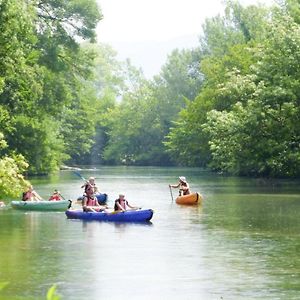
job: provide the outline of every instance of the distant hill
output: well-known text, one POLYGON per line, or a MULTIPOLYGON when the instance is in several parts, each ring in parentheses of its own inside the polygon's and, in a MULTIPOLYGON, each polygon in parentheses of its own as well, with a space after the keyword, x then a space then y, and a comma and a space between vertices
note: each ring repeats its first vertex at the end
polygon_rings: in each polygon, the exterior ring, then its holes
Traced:
POLYGON ((112 47, 118 52, 118 58, 122 60, 129 58, 133 64, 137 67, 141 67, 146 77, 149 78, 159 73, 161 67, 165 62, 169 53, 176 48, 180 49, 187 48, 193 48, 199 46, 199 38, 193 34, 189 36, 184 36, 172 39, 165 41, 156 41, 134 42, 111 42, 112 47))

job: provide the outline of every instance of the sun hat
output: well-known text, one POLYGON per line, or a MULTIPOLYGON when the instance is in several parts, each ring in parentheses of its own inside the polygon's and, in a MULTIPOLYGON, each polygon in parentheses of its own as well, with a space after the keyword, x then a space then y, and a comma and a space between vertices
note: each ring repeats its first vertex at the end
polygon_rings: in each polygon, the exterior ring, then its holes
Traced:
POLYGON ((179 179, 181 181, 185 183, 186 183, 186 177, 182 176, 180 176, 179 179))

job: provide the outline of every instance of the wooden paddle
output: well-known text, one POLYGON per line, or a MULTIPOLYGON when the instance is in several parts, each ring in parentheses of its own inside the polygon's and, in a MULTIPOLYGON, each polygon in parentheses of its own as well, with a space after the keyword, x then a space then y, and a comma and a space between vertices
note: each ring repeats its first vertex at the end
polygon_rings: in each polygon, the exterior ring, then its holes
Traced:
POLYGON ((169 185, 170 192, 172 200, 173 203, 174 200, 171 186, 169 185))

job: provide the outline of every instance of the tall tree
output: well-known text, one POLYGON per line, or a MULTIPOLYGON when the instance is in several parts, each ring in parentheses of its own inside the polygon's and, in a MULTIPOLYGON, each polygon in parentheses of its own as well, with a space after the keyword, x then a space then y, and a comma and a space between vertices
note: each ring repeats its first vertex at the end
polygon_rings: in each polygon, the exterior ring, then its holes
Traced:
POLYGON ((232 88, 229 89, 227 83, 233 74, 248 74, 252 66, 258 59, 253 50, 256 44, 262 41, 266 30, 258 30, 267 24, 269 17, 269 12, 263 7, 257 7, 251 6, 245 8, 235 2, 229 2, 227 6, 225 15, 216 17, 207 21, 204 26, 204 35, 201 41, 201 47, 203 54, 203 58, 201 62, 200 69, 204 76, 204 82, 203 87, 193 103, 191 103, 181 112, 179 117, 172 127, 165 143, 172 158, 178 163, 186 165, 199 166, 206 166, 211 159, 211 155, 208 142, 209 138, 202 125, 206 123, 207 118, 207 114, 211 109, 224 110, 231 109, 232 105, 241 100, 241 96, 245 98, 240 91, 252 87, 248 85, 244 87, 241 81, 231 82, 232 88))

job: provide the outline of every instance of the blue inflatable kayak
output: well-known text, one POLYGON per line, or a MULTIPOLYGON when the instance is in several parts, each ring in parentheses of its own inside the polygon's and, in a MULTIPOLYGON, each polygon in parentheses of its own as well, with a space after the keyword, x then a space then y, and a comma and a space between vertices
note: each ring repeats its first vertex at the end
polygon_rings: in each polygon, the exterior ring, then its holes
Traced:
POLYGON ((116 222, 146 222, 150 221, 153 215, 153 211, 152 209, 149 209, 145 210, 138 210, 134 211, 116 212, 109 213, 101 212, 84 212, 81 210, 68 210, 65 212, 69 220, 70 219, 93 220, 101 221, 116 222))

